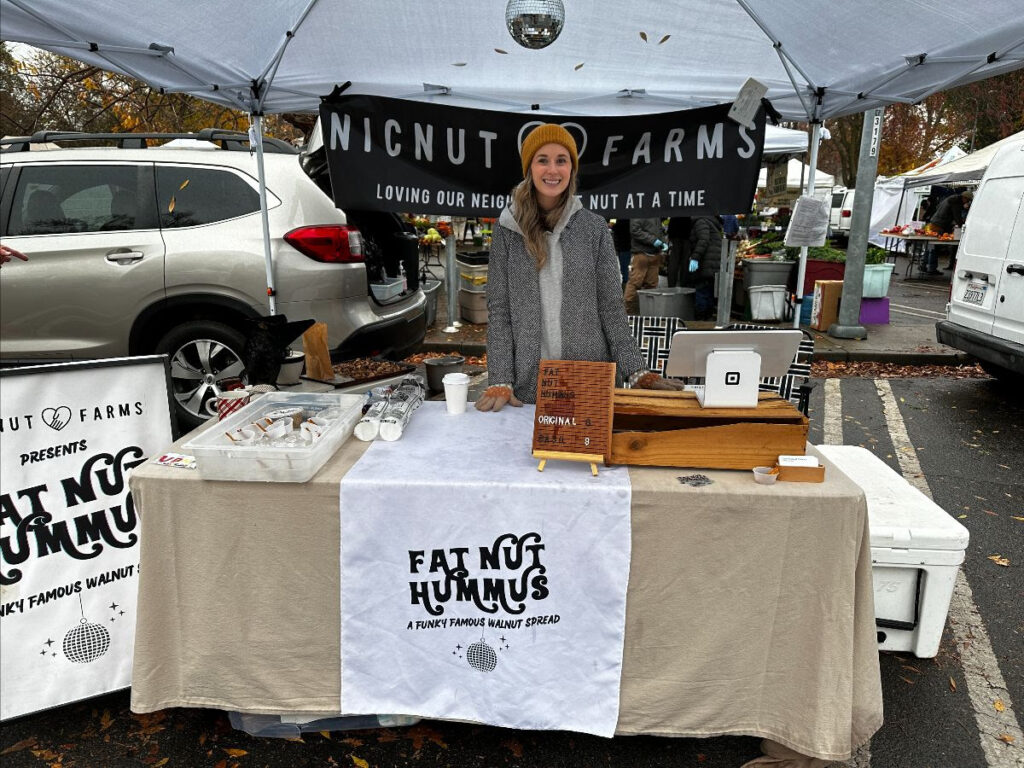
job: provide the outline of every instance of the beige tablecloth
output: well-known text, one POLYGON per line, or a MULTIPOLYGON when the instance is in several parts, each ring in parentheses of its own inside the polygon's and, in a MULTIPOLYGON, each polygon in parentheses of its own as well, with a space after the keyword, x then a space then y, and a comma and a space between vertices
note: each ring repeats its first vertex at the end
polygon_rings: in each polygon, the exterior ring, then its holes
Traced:
MULTIPOLYGON (((843 759, 880 727, 882 719, 866 504, 860 488, 829 464, 824 484, 754 485, 749 472, 632 468, 632 547, 618 733, 693 736, 743 734, 765 737, 805 754, 829 760, 843 759), (689 486, 678 479, 699 472, 712 480, 711 485, 689 486)), ((201 481, 196 472, 147 464, 137 469, 130 482, 141 520, 141 567, 131 709, 142 713, 180 705, 269 714, 336 712, 340 702, 339 595, 339 481, 367 445, 351 439, 308 484, 201 481)))

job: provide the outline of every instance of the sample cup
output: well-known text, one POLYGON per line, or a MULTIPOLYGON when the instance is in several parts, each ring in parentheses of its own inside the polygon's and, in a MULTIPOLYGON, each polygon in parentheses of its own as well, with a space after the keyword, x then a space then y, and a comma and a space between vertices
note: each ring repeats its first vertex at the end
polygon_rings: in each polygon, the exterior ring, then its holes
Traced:
POLYGON ((444 376, 442 380, 444 387, 447 412, 451 414, 461 414, 465 412, 468 395, 469 379, 468 373, 449 373, 444 376))
POLYGON ((251 399, 251 393, 243 389, 235 389, 237 390, 222 391, 217 398, 217 409, 218 419, 222 420, 249 403, 251 399))

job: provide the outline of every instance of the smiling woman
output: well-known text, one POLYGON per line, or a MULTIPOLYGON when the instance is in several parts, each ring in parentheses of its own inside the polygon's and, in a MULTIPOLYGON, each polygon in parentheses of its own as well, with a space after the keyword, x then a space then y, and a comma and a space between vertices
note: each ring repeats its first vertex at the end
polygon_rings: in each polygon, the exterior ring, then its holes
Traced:
POLYGON ((535 128, 523 141, 521 152, 523 179, 512 191, 512 200, 494 227, 487 286, 488 316, 488 374, 491 385, 477 401, 478 411, 500 410, 506 403, 515 406, 535 401, 540 360, 578 360, 616 363, 618 374, 632 385, 655 389, 676 389, 682 386, 644 370, 644 361, 630 331, 622 298, 619 265, 606 220, 583 208, 577 197, 578 150, 574 139, 564 127, 546 123, 535 128))

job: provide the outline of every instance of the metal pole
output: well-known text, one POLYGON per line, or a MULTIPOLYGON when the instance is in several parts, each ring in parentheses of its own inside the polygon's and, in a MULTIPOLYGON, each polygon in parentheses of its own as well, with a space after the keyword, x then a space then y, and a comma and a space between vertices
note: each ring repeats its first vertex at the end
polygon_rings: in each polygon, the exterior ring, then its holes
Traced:
MULTIPOLYGON (((803 285, 805 277, 808 250, 807 246, 801 246, 798 264, 798 270, 795 288, 795 294, 793 324, 793 328, 799 328, 800 324, 803 295, 803 285)), ((805 195, 813 196, 820 136, 820 122, 813 122, 810 140, 809 165, 805 195)))
POLYGON ((269 311, 270 315, 276 315, 276 295, 272 254, 269 227, 269 220, 264 163, 264 154, 262 138, 262 116, 258 114, 250 114, 250 145, 255 144, 257 163, 259 193, 263 239, 269 311))
POLYGON ((876 108, 865 113, 861 141, 856 186, 857 193, 854 201, 841 300, 838 319, 828 330, 828 335, 837 338, 862 339, 867 337, 867 330, 859 323, 868 234, 881 136, 884 108, 876 108))
MULTIPOLYGON (((717 327, 721 327, 729 324, 731 312, 733 277, 735 266, 736 242, 726 239, 723 235, 721 249, 720 271, 718 281, 717 327)), ((686 270, 686 264, 681 267, 686 270)))
POLYGON ((458 300, 458 273, 456 261, 456 236, 453 228, 451 234, 446 238, 445 283, 447 299, 448 319, 448 325, 443 329, 443 333, 456 333, 462 325, 458 318, 459 305, 458 300))

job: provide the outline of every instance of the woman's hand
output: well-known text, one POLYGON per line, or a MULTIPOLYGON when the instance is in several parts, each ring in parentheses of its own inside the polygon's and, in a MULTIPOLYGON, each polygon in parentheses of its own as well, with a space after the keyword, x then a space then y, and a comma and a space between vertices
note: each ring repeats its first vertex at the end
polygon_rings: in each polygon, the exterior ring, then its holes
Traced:
POLYGON ((475 406, 478 411, 500 411, 503 406, 509 404, 515 407, 520 407, 524 404, 515 397, 511 387, 500 385, 488 387, 477 400, 475 406))
POLYGON ((659 374, 651 372, 643 375, 639 378, 634 386, 640 389, 671 391, 680 391, 684 390, 685 386, 683 382, 664 378, 659 374))

